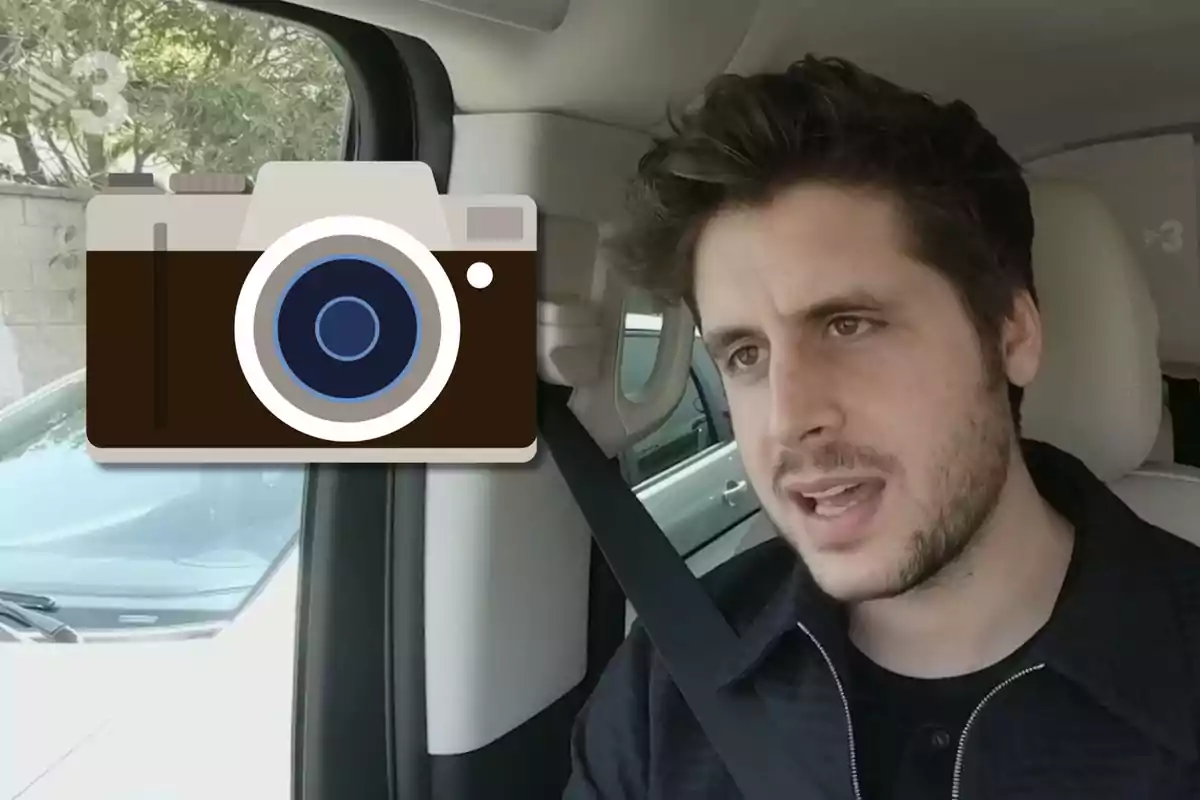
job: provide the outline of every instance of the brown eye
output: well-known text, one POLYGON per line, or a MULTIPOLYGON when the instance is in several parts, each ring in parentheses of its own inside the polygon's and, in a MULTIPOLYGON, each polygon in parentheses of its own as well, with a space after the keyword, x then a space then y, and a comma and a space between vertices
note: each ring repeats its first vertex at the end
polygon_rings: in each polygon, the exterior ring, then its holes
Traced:
POLYGON ((860 317, 847 316, 834 319, 829 324, 829 328, 834 335, 840 337, 852 337, 865 331, 869 325, 869 321, 860 317))
POLYGON ((734 351, 730 357, 729 362, 732 369, 738 369, 752 367, 757 361, 759 357, 759 348, 755 345, 747 345, 741 347, 734 351))

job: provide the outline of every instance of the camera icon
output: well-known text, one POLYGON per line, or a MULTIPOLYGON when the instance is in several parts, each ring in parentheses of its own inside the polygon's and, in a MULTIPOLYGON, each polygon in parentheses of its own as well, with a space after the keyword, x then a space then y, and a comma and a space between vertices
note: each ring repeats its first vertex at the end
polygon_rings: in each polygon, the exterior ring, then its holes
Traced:
POLYGON ((263 166, 254 185, 238 175, 175 175, 168 194, 145 176, 114 176, 86 208, 89 294, 87 431, 92 457, 101 462, 520 462, 535 453, 537 210, 529 197, 439 195, 429 168, 422 163, 276 162, 263 166))

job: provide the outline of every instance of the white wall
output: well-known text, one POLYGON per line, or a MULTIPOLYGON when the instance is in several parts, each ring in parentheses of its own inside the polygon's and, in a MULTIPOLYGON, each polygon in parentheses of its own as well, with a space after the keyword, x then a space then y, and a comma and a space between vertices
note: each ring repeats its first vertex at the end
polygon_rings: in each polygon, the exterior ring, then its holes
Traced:
POLYGON ((85 366, 86 272, 84 253, 84 208, 88 195, 82 191, 0 184, 0 408, 67 372, 85 366))

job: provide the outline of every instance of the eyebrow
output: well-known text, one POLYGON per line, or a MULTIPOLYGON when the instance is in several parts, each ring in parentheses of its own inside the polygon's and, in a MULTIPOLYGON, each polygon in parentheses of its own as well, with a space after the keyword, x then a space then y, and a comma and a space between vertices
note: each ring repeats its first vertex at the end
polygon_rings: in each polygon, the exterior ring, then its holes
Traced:
MULTIPOLYGON (((833 296, 788 314, 789 321, 803 328, 807 328, 841 314, 872 312, 877 313, 884 311, 888 305, 871 292, 859 289, 833 296)), ((706 347, 714 354, 740 340, 758 335, 760 331, 758 327, 743 325, 722 327, 714 327, 705 332, 703 338, 706 347)))

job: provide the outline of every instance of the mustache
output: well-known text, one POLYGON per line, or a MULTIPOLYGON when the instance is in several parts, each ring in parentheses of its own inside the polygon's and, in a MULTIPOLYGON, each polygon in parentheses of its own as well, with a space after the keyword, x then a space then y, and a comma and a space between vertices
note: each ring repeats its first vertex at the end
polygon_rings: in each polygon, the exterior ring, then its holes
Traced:
POLYGON ((789 476, 799 473, 812 476, 821 473, 864 471, 887 473, 895 471, 896 459, 871 448, 855 446, 840 442, 830 442, 810 450, 786 449, 779 452, 772 470, 772 483, 777 492, 782 481, 789 476))

